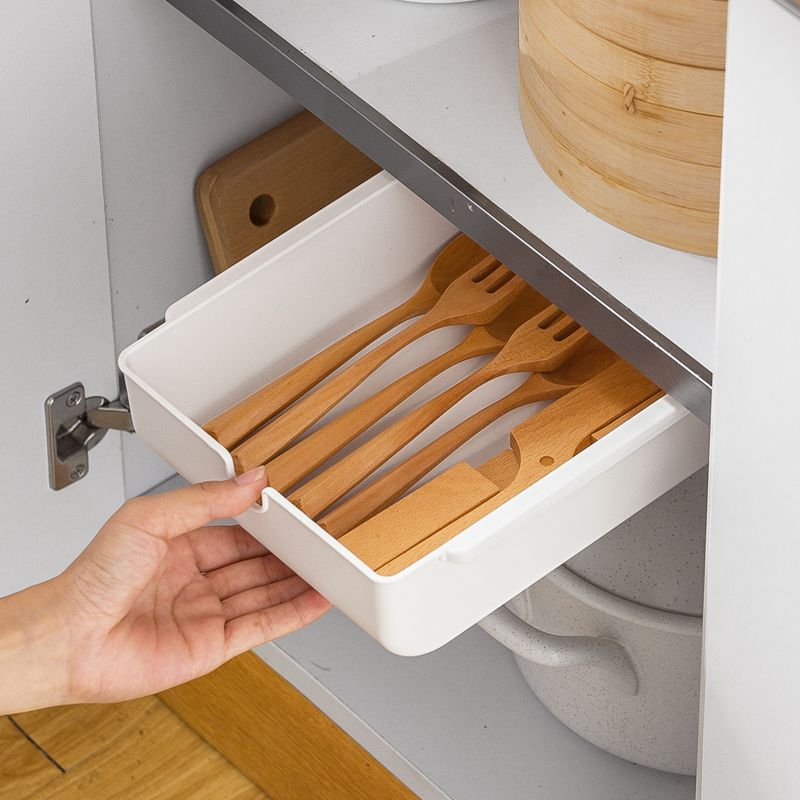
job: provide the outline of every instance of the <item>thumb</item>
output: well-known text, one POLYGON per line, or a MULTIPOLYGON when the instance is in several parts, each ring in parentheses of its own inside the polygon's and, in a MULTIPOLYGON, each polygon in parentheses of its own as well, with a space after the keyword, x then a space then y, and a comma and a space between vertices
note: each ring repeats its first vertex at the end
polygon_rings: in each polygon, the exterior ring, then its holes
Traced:
POLYGON ((162 539, 167 540, 204 526, 212 521, 235 516, 242 513, 259 499, 266 483, 265 467, 261 466, 230 480, 200 483, 159 495, 132 499, 125 504, 109 519, 109 524, 122 524, 148 533, 162 539))

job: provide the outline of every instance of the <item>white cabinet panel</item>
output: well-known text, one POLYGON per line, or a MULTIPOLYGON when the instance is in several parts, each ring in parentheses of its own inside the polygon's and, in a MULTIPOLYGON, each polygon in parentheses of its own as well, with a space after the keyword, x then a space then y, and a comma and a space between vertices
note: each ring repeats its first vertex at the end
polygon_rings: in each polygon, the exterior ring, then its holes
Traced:
POLYGON ((772 0, 731 0, 726 84, 719 285, 719 339, 712 426, 709 525, 707 547, 704 720, 701 787, 703 800, 795 800, 800 794, 800 763, 797 757, 797 717, 800 706, 798 674, 800 614, 797 593, 800 535, 797 505, 798 479, 800 364, 797 351, 797 307, 800 290, 800 88, 800 17, 772 0))
MULTIPOLYGON (((107 209, 109 257, 113 297, 115 339, 118 352, 133 341, 141 330, 162 317, 168 305, 213 276, 194 203, 194 182, 201 171, 212 162, 295 113, 300 107, 279 89, 162 0, 105 0, 92 3, 95 39, 104 185, 107 209)), ((137 495, 172 474, 172 470, 134 437, 123 437, 126 489, 128 496, 137 495)))
POLYGON ((0 369, 5 387, 0 395, 0 417, 3 421, 0 492, 4 523, 0 543, 0 595, 58 573, 77 553, 123 497, 119 434, 111 434, 92 452, 88 477, 59 493, 49 489, 43 404, 48 395, 80 379, 89 393, 116 397, 117 387, 113 347, 89 0, 51 0, 42 3, 0 3, 0 174, 3 194, 0 233, 3 283, 0 298, 0 369))

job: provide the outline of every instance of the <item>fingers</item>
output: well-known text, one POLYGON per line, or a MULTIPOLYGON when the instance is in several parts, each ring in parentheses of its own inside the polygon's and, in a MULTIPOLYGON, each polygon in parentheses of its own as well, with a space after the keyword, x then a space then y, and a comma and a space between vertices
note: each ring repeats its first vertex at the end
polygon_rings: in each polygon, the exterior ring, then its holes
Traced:
POLYGON ((229 526, 209 526, 186 534, 186 538, 190 544, 199 570, 205 573, 237 562, 268 554, 267 549, 237 524, 229 526))
POLYGON ((231 620, 236 618, 293 600, 310 588, 306 582, 297 576, 292 576, 283 580, 256 587, 232 596, 224 600, 222 604, 227 620, 231 620))
POLYGON ((110 523, 131 527, 162 539, 170 539, 201 527, 212 521, 237 516, 258 500, 266 483, 264 467, 260 467, 239 477, 226 481, 201 483, 158 495, 136 498, 125 503, 119 511, 111 518, 110 523))
POLYGON ((284 564, 273 555, 269 554, 265 556, 254 558, 234 564, 206 573, 206 577, 215 593, 223 600, 250 589, 283 580, 294 575, 291 569, 284 564))
POLYGON ((299 629, 321 617, 330 607, 330 603, 315 590, 309 589, 290 601, 244 615, 227 622, 225 627, 226 639, 226 660, 264 643, 280 637, 299 629))

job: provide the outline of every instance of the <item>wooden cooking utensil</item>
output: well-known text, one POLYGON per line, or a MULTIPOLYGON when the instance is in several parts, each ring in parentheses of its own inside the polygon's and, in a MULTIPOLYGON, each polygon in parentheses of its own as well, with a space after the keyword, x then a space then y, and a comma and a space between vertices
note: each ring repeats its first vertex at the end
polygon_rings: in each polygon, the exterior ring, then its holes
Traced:
POLYGON ((606 436, 625 422, 632 418, 657 399, 665 395, 661 390, 624 414, 616 418, 605 426, 594 431, 592 433, 582 445, 580 449, 584 449, 590 445, 595 443, 606 436))
POLYGON ((414 294, 398 306, 331 345, 206 423, 204 429, 225 447, 231 449, 255 430, 320 382, 368 345, 400 324, 431 309, 451 282, 489 254, 467 236, 460 234, 447 244, 435 258, 424 281, 414 294))
MULTIPOLYGON (((657 393, 655 386, 625 362, 618 361, 514 429, 511 435, 511 449, 491 459, 477 471, 491 481, 489 476, 504 481, 488 499, 486 489, 479 492, 483 500, 478 506, 470 498, 460 513, 453 502, 449 507, 450 522, 440 525, 440 515, 426 528, 424 521, 430 514, 429 498, 414 499, 418 492, 412 493, 343 536, 340 541, 380 574, 391 575, 399 572, 470 526, 572 457, 592 435, 657 393), (515 463, 513 471, 507 467, 512 457, 515 463)), ((459 473, 449 470, 437 478, 438 492, 447 497, 466 474, 461 463, 459 473)))
POLYGON ((337 417, 267 463, 268 485, 283 493, 294 486, 434 377, 456 364, 475 357, 497 353, 517 328, 547 303, 532 287, 526 286, 521 293, 499 317, 486 326, 475 327, 458 345, 400 378, 363 402, 337 417))
POLYGON ((494 482, 463 461, 426 483, 414 492, 341 537, 339 541, 367 565, 376 571, 406 549, 430 536, 433 531, 444 529, 467 513, 481 506, 499 493, 500 489, 494 482))
POLYGON ((490 255, 450 284, 433 307, 419 319, 364 355, 238 446, 232 453, 235 468, 239 472, 244 472, 273 458, 294 441, 386 361, 406 346, 427 333, 446 326, 469 324, 486 324, 498 316, 524 288, 525 283, 490 255))
MULTIPOLYGON (((482 385, 499 376, 519 372, 537 372, 554 369, 562 364, 590 334, 552 304, 524 324, 513 334, 500 352, 488 363, 447 390, 416 409, 292 493, 289 499, 309 516, 314 519, 367 477, 464 397, 482 385)), ((529 401, 554 399, 564 393, 564 386, 545 380, 536 385, 537 394, 531 394, 529 401)))
POLYGON ((409 489, 457 449, 490 424, 511 411, 536 401, 554 384, 563 387, 559 397, 592 377, 610 365, 618 356, 595 340, 586 345, 564 365, 548 373, 535 373, 521 385, 501 399, 482 409, 337 506, 317 521, 326 531, 337 538, 395 502, 409 489))

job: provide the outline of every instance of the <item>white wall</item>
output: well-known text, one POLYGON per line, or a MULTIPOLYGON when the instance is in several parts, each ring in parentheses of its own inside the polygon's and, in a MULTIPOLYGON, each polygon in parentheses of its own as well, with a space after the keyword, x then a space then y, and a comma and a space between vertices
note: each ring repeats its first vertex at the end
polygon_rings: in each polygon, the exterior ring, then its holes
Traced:
POLYGON ((45 397, 76 381, 83 381, 88 393, 114 395, 116 387, 105 232, 91 25, 88 0, 42 0, 31 3, 0 2, 0 349, 2 443, 0 447, 0 596, 54 575, 74 557, 123 498, 119 435, 111 433, 91 454, 87 478, 57 493, 49 489, 44 414, 45 397))
POLYGON ((800 296, 800 18, 773 0, 730 0, 719 264, 718 349, 713 405, 706 591, 704 678, 705 684, 701 795, 703 800, 796 800, 800 793, 797 723, 800 712, 800 602, 798 598, 800 559, 800 521, 798 517, 800 430, 800 357, 798 353, 798 304, 800 296))
MULTIPOLYGON (((300 110, 293 100, 162 0, 104 0, 92 3, 96 52, 102 152, 116 346, 118 352, 134 340, 141 329, 162 317, 167 306, 213 275, 194 205, 193 189, 196 176, 210 163, 300 110)), ((172 470, 131 435, 123 437, 127 495, 138 494, 172 474, 172 470)))

